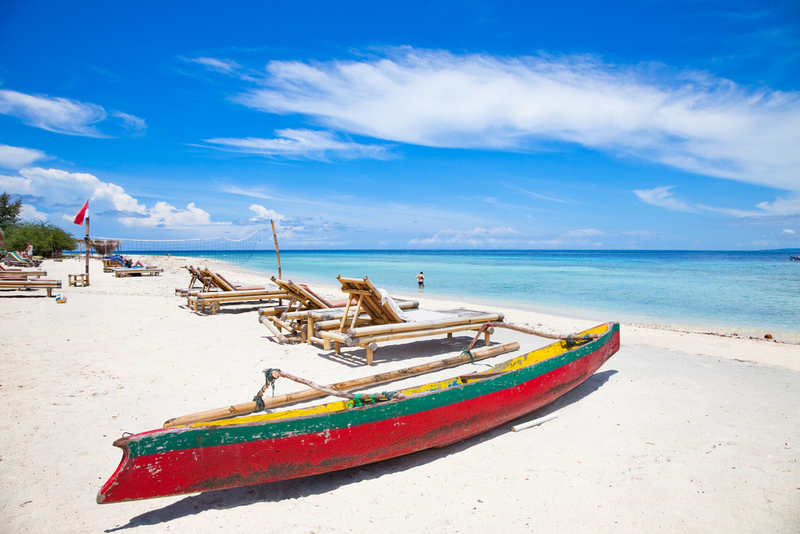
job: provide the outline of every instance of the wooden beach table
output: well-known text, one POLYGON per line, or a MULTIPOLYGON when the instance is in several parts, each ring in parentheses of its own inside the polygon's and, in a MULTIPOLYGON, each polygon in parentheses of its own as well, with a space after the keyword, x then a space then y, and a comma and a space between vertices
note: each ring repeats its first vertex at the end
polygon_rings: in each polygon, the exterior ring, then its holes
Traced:
POLYGON ((75 274, 68 274, 68 285, 70 286, 79 287, 77 286, 84 287, 89 284, 88 275, 87 273, 77 273, 75 274))

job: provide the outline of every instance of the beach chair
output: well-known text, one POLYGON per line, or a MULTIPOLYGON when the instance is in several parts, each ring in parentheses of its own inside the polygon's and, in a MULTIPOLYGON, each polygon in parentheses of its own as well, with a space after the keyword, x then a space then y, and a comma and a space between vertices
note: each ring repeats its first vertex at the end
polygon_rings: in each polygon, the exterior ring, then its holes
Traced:
POLYGON ((37 279, 33 280, 8 278, 0 278, 0 289, 46 289, 48 298, 52 296, 52 290, 55 289, 61 288, 61 280, 51 280, 37 279))
POLYGON ((151 276, 157 276, 163 273, 164 269, 159 267, 149 266, 147 267, 116 268, 114 269, 115 277, 142 276, 146 275, 151 276))
POLYGON ((175 294, 183 297, 187 297, 192 294, 196 295, 201 292, 207 292, 211 290, 211 283, 209 280, 210 277, 205 276, 199 272, 196 268, 191 265, 184 266, 191 275, 190 283, 189 283, 188 288, 175 288, 175 294), (198 287, 194 286, 199 283, 198 287))
MULTIPOLYGON (((333 342, 336 354, 340 354, 342 344, 352 347, 358 346, 366 349, 367 364, 372 365, 374 351, 377 349, 377 343, 381 342, 445 334, 450 338, 454 332, 473 330, 479 330, 483 324, 503 320, 504 314, 460 309, 431 311, 423 310, 402 310, 395 301, 385 290, 375 287, 368 277, 361 279, 340 277, 336 277, 342 285, 342 291, 356 301, 355 312, 350 314, 350 301, 346 306, 338 328, 334 330, 319 330, 325 351, 330 349, 333 342), (363 310, 370 317, 367 324, 359 324, 359 318, 363 310)), ((487 328, 485 336, 485 344, 489 344, 491 331, 487 328)))
MULTIPOLYGON (((272 281, 288 295, 289 301, 288 305, 259 309, 259 321, 271 330, 281 344, 288 340, 280 332, 282 328, 292 333, 299 332, 301 336, 301 341, 312 345, 315 329, 315 316, 322 320, 323 317, 328 320, 341 317, 348 302, 347 298, 329 301, 312 291, 307 285, 294 283, 290 280, 280 280, 273 276, 272 281), (313 312, 324 312, 324 315, 317 315, 313 312)), ((398 305, 402 308, 407 309, 417 307, 419 302, 398 300, 398 305)), ((362 323, 369 319, 366 315, 360 319, 362 323)))
POLYGON ((22 257, 19 252, 10 251, 5 255, 4 261, 7 265, 12 266, 34 268, 38 267, 42 262, 39 260, 27 259, 22 257))
POLYGON ((286 299, 286 293, 279 289, 271 289, 261 286, 244 286, 233 284, 220 274, 212 272, 207 269, 198 269, 199 273, 208 278, 211 291, 207 291, 188 295, 187 300, 188 306, 196 312, 200 311, 205 312, 205 307, 210 307, 213 316, 219 310, 221 304, 271 301, 276 300, 276 304, 280 304, 280 299, 286 299))
POLYGON ((107 273, 114 272, 114 269, 119 268, 125 268, 121 261, 117 259, 112 259, 104 258, 101 260, 103 263, 103 272, 107 273))
POLYGON ((328 301, 311 290, 307 285, 297 284, 290 280, 281 280, 274 276, 270 278, 285 294, 289 301, 287 305, 282 305, 282 301, 278 306, 259 309, 259 322, 269 329, 281 344, 286 343, 288 339, 280 333, 282 328, 291 333, 300 333, 302 342, 307 340, 307 315, 309 311, 345 307, 347 299, 328 301))
POLYGON ((0 278, 25 278, 29 277, 46 276, 48 271, 33 269, 9 268, 4 267, 0 264, 0 278))

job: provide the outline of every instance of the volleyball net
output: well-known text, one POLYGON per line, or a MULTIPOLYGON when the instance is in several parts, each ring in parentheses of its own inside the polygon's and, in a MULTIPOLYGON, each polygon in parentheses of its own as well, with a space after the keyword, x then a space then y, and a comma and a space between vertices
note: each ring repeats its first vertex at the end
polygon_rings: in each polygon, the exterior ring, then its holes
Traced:
POLYGON ((256 230, 249 235, 238 239, 226 236, 222 237, 166 240, 150 240, 119 238, 94 238, 90 241, 92 246, 98 253, 107 254, 114 252, 122 254, 139 254, 199 256, 210 257, 238 264, 242 264, 251 259, 260 241, 260 231, 256 230))

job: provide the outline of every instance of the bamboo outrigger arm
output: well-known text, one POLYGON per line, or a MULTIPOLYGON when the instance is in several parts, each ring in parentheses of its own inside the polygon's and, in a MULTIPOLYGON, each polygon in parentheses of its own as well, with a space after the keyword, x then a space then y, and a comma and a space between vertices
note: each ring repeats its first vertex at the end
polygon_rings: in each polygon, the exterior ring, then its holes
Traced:
MULTIPOLYGON (((473 352, 416 366, 337 383, 326 386, 326 389, 345 392, 367 386, 386 383, 461 365, 472 361, 476 361, 518 350, 520 346, 518 342, 510 343, 477 349, 473 352)), ((170 419, 163 424, 165 428, 188 425, 244 415, 260 410, 255 400, 223 408, 216 409, 170 419)), ((325 396, 329 394, 315 389, 308 390, 281 395, 271 398, 263 399, 263 410, 292 403, 325 396)), ((258 398, 265 392, 266 387, 259 392, 258 398)), ((288 378, 286 373, 278 372, 288 378)))
POLYGON ((486 330, 495 327, 505 328, 549 339, 559 340, 563 340, 569 343, 580 341, 587 341, 601 337, 599 334, 588 334, 584 335, 574 334, 563 335, 559 334, 553 334, 504 322, 490 322, 481 326, 472 342, 470 344, 467 351, 470 351, 481 335, 486 330))

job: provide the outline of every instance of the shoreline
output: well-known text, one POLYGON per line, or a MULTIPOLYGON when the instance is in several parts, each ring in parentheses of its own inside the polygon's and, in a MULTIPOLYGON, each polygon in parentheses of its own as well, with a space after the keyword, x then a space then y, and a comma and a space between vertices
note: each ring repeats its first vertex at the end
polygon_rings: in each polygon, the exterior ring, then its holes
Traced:
MULTIPOLYGON (((328 474, 200 494, 98 506, 96 493, 120 463, 121 453, 111 444, 126 432, 139 433, 159 428, 170 418, 249 401, 264 383, 263 369, 276 367, 324 385, 422 364, 458 354, 473 339, 471 333, 383 343, 375 353, 375 366, 366 367, 364 349, 344 348, 341 356, 312 345, 278 344, 257 320, 256 305, 225 305, 216 315, 193 313, 173 289, 187 286, 190 278, 181 257, 141 258, 165 269, 161 276, 115 278, 92 259, 89 287, 66 287, 67 274, 83 272, 83 261, 44 262, 48 277, 63 280, 64 304, 40 291, 0 291, 0 355, 4 368, 0 390, 0 475, 4 483, 0 507, 9 532, 45 533, 56 523, 60 532, 165 531, 205 533, 263 528, 266 516, 273 531, 294 533, 395 532, 575 531, 608 532, 797 532, 800 527, 797 505, 800 417, 795 404, 800 392, 800 346, 622 325, 620 350, 591 378, 552 404, 513 423, 518 424, 557 412, 558 418, 518 434, 507 425, 453 445, 328 474)), ((606 321, 588 321, 499 307, 507 321, 557 333, 574 333, 606 321)), ((392 389, 424 384, 506 361, 518 352, 394 383, 392 389)), ((526 353, 553 341, 497 328, 492 343, 520 341, 526 353)), ((206 263, 234 283, 255 284, 267 279, 217 262, 206 263)), ((424 308, 471 306, 468 302, 425 299, 410 294, 424 308)), ((275 395, 302 390, 296 383, 278 380, 275 395)), ((338 297, 338 287, 312 285, 312 289, 338 297)))

